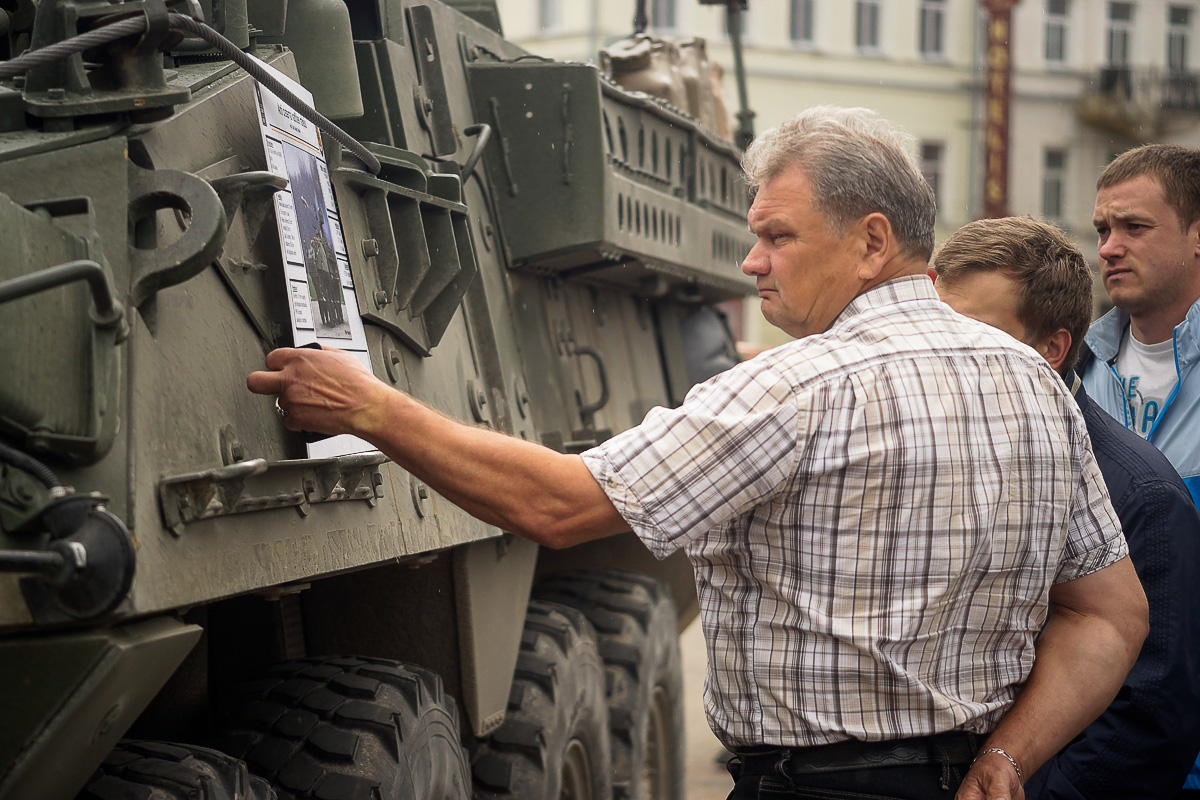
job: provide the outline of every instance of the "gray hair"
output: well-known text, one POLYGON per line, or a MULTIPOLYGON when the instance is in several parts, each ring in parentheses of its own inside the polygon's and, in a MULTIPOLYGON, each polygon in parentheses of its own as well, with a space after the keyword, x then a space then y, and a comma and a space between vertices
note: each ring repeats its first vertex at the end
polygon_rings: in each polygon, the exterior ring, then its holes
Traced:
POLYGON ((913 255, 928 260, 933 250, 936 203, 932 190, 913 159, 916 139, 868 109, 815 106, 756 138, 742 158, 747 182, 753 191, 793 166, 800 166, 814 188, 813 207, 825 216, 834 235, 843 236, 850 226, 870 213, 879 212, 889 220, 903 249, 913 255))

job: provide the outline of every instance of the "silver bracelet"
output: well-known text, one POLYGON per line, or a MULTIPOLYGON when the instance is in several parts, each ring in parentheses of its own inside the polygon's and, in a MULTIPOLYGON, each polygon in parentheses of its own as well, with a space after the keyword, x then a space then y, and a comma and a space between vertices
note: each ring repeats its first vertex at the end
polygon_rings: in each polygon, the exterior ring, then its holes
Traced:
POLYGON ((1009 761, 1016 773, 1019 780, 1023 781, 1022 773, 1015 759, 1003 749, 996 747, 992 747, 980 751, 972 762, 972 764, 985 754, 994 753, 1001 755, 1009 761))

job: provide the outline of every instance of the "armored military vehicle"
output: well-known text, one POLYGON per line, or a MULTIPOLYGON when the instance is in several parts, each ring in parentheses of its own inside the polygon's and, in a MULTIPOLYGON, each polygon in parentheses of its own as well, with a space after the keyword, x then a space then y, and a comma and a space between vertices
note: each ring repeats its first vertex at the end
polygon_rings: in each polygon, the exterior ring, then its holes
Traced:
POLYGON ((736 149, 680 106, 620 86, 589 65, 536 58, 502 38, 495 3, 390 0, 0 0, 0 680, 0 798, 673 798, 682 796, 679 628, 696 614, 691 569, 678 557, 656 562, 631 534, 553 553, 475 521, 378 453, 287 431, 271 400, 247 393, 244 380, 274 347, 356 340, 377 376, 455 417, 576 453, 639 421, 651 406, 677 404, 691 385, 728 361, 730 340, 712 304, 747 293, 736 264, 749 247, 736 149), (270 141, 303 151, 302 131, 316 131, 306 179, 280 170, 270 141))

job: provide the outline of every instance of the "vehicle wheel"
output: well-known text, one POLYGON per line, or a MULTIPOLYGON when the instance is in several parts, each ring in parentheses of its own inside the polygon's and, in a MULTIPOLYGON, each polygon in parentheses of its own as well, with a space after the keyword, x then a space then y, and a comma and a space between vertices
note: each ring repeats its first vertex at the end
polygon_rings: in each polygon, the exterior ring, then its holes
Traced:
POLYGON ((77 800, 275 800, 277 795, 266 781, 249 773, 245 762, 221 752, 191 745, 127 740, 119 743, 106 758, 77 800))
POLYGON ((610 750, 603 667, 592 628, 580 612, 556 604, 534 601, 529 606, 504 723, 489 738, 479 741, 472 761, 477 798, 518 798, 522 800, 607 800, 611 797, 610 750))
POLYGON ((685 747, 682 696, 682 673, 676 614, 668 587, 647 575, 613 570, 582 570, 554 574, 535 589, 534 596, 567 605, 582 611, 597 632, 600 653, 606 665, 614 781, 614 797, 620 800, 682 800, 684 796, 685 747))
POLYGON ((419 666, 365 657, 328 657, 289 661, 273 667, 264 679, 240 688, 230 702, 235 714, 218 746, 245 759, 251 770, 270 780, 281 798, 337 800, 460 800, 470 795, 470 772, 461 743, 456 702, 444 693, 438 674, 419 666))

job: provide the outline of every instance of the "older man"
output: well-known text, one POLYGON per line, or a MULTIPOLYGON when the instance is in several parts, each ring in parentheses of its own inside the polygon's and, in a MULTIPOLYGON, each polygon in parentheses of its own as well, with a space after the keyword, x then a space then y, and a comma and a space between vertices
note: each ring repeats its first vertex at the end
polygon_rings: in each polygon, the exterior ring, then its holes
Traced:
POLYGON ((798 339, 697 385, 678 409, 654 409, 642 424, 577 457, 451 421, 375 379, 347 355, 303 350, 275 350, 248 383, 253 391, 278 394, 291 428, 361 435, 466 510, 504 529, 557 548, 630 529, 659 557, 682 547, 694 565, 709 658, 706 704, 711 727, 735 753, 733 798, 838 796, 949 797, 956 787, 967 800, 1021 797, 1021 775, 1032 772, 1104 708, 1129 670, 1145 633, 1145 601, 1073 400, 1045 362, 1004 334, 955 314, 941 303, 924 273, 933 242, 934 198, 908 153, 912 141, 867 111, 820 107, 762 136, 745 155, 749 182, 758 188, 747 220, 758 240, 742 267, 755 278, 766 318, 798 339))
POLYGON ((1135 665, 1109 708, 1066 748, 1051 759, 1026 785, 1026 797, 1050 800, 1147 800, 1175 796, 1200 746, 1200 682, 1194 670, 1200 659, 1200 517, 1182 480, 1160 452, 1099 408, 1088 396, 1071 367, 1091 318, 1093 276, 1084 256, 1055 227, 1029 218, 979 219, 954 233, 934 256, 938 294, 955 310, 999 328, 1036 349, 1063 377, 1082 410, 1104 479, 1123 527, 1133 561, 1150 604, 1150 632, 1135 665))

